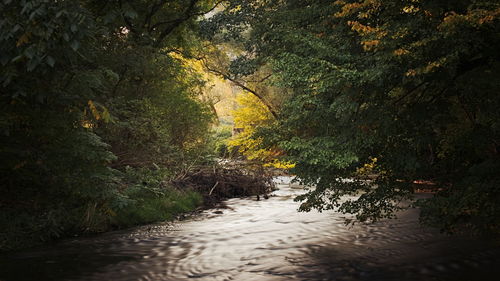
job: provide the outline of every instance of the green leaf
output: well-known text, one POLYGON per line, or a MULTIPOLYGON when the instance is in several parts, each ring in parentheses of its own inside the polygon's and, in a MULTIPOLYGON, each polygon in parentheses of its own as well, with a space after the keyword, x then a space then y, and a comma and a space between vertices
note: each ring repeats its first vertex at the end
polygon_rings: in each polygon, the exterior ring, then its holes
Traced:
POLYGON ((35 59, 30 59, 32 60, 28 60, 27 67, 27 71, 30 72, 34 70, 39 64, 39 61, 35 59))
POLYGON ((127 10, 126 12, 125 10, 124 16, 129 18, 134 19, 138 17, 137 11, 136 13, 134 10, 127 10))
POLYGON ((79 49, 80 45, 80 43, 78 41, 74 40, 70 43, 70 47, 75 51, 77 51, 79 49))
POLYGON ((17 24, 16 24, 13 28, 11 32, 14 33, 21 29, 23 27, 21 25, 17 24))
POLYGON ((21 60, 23 57, 24 59, 24 55, 19 55, 15 57, 10 61, 13 62, 17 62, 21 60))
POLYGON ((47 56, 46 61, 49 66, 54 67, 55 63, 55 59, 51 56, 47 56))

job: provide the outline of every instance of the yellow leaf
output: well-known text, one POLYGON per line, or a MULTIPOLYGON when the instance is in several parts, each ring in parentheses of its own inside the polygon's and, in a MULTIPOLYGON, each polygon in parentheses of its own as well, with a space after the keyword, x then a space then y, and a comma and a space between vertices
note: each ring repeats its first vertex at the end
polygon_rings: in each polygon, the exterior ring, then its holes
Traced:
POLYGON ((18 40, 16 44, 16 47, 19 47, 23 45, 24 44, 29 43, 29 33, 24 33, 18 40))
POLYGON ((401 48, 399 49, 398 49, 393 52, 395 54, 393 55, 400 56, 405 55, 409 53, 409 51, 405 49, 401 48))
POLYGON ((88 103, 90 109, 92 113, 92 114, 96 120, 100 120, 101 118, 101 116, 94 103, 92 100, 89 100, 88 103))
POLYGON ((366 51, 370 51, 373 50, 379 45, 380 41, 378 40, 368 40, 366 41, 362 41, 361 44, 363 45, 363 49, 366 51))

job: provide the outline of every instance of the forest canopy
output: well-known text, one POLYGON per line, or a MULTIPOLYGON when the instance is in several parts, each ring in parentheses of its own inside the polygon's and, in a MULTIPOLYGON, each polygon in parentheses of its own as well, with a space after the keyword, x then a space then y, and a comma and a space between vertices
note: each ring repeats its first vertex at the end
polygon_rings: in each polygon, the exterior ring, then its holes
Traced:
POLYGON ((0 120, 0 249, 20 247, 25 243, 29 244, 75 233, 104 231, 115 225, 121 227, 136 223, 143 223, 170 215, 173 209, 186 210, 199 201, 198 197, 164 189, 164 182, 186 167, 202 162, 207 154, 210 127, 214 117, 208 106, 199 99, 205 82, 200 74, 184 65, 182 61, 171 54, 172 50, 183 50, 188 53, 202 46, 198 34, 197 19, 215 7, 216 1, 106 1, 84 0, 75 1, 33 0, 8 1, 2 0, 0 4, 0 101, 1 105, 0 120))
POLYGON ((195 166, 214 162, 216 153, 238 148, 243 158, 290 169, 305 185, 316 186, 299 198, 302 211, 333 209, 355 215, 358 221, 374 221, 392 216, 405 204, 422 208, 421 221, 448 231, 498 232, 500 224, 500 59, 500 2, 491 0, 458 0, 442 1, 420 0, 169 0, 0 0, 0 249, 21 247, 73 234, 95 232, 160 220, 177 212, 193 209, 201 201, 199 194, 173 188, 168 184, 195 166), (214 88, 229 95, 240 92, 240 105, 233 118, 241 134, 227 141, 233 131, 228 127, 213 129, 219 122, 214 88), (413 201, 416 184, 427 183, 436 194, 426 199, 413 201), (217 87, 207 82, 217 76, 217 87))
POLYGON ((262 67, 271 67, 272 75, 268 83, 280 88, 289 95, 274 125, 261 129, 258 138, 264 137, 269 147, 278 146, 286 152, 286 159, 297 164, 292 171, 305 183, 318 186, 303 197, 302 210, 336 208, 341 211, 354 214, 362 221, 391 217, 401 201, 411 198, 415 182, 429 182, 441 191, 431 199, 416 202, 422 209, 422 221, 449 231, 457 230, 459 226, 466 226, 475 231, 498 231, 500 212, 499 106, 500 68, 498 47, 500 43, 500 5, 497 1, 477 0, 442 1, 409 0, 403 1, 381 0, 338 0, 238 1, 230 1, 224 11, 206 20, 202 25, 205 35, 216 41, 234 43, 245 51, 230 65, 233 73, 242 77, 256 72, 262 67), (371 173, 377 177, 369 181, 360 171, 367 165, 372 165, 371 173), (342 201, 343 195, 362 195, 357 199, 342 201))

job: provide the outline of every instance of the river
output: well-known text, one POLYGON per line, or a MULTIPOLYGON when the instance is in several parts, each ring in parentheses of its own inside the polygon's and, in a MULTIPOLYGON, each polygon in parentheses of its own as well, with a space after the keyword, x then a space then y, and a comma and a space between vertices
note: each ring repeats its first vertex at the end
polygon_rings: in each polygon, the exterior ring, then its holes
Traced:
POLYGON ((292 199, 304 190, 290 183, 288 177, 276 178, 278 189, 267 199, 258 201, 254 198, 231 199, 226 201, 224 207, 204 211, 200 214, 176 223, 163 223, 103 234, 93 237, 69 239, 56 244, 0 256, 0 281, 33 280, 239 280, 245 281, 318 280, 359 280, 382 281, 391 280, 480 281, 497 280, 500 275, 500 246, 498 242, 464 237, 449 237, 434 230, 418 226, 418 210, 410 210, 400 213, 397 219, 384 221, 369 225, 345 226, 344 221, 345 216, 332 211, 301 213, 297 212, 298 203, 292 199))

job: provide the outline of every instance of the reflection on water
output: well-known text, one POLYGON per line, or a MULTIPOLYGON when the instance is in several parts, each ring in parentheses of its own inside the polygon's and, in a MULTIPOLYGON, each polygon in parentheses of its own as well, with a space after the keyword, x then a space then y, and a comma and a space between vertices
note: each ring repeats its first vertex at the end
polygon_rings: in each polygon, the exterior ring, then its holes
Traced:
POLYGON ((287 178, 278 178, 279 188, 268 200, 255 201, 255 198, 231 199, 226 202, 227 208, 206 211, 195 218, 176 224, 157 224, 125 231, 110 233, 91 238, 81 238, 34 250, 0 256, 0 281, 21 280, 245 280, 451 280, 496 280, 500 273, 500 244, 490 241, 482 241, 461 237, 450 238, 440 234, 436 231, 422 228, 418 225, 416 209, 402 213, 399 218, 371 225, 358 225, 350 228, 343 224, 343 215, 333 212, 296 213, 298 205, 292 198, 304 191, 286 184, 287 178))

